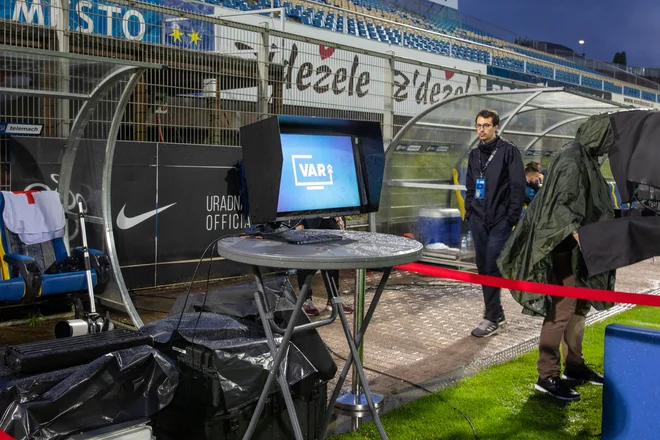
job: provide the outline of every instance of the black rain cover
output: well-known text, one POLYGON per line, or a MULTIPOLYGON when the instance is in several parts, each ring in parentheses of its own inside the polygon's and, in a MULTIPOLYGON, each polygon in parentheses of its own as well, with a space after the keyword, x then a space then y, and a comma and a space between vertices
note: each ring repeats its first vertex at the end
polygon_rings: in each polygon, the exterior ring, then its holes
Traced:
POLYGON ((609 152, 610 166, 621 196, 622 203, 627 203, 633 200, 634 183, 640 183, 660 188, 660 111, 640 110, 618 112, 610 115, 610 122, 615 140, 614 145, 609 152))
POLYGON ((5 367, 0 370, 0 429, 18 440, 25 439, 47 440, 64 438, 81 430, 88 431, 110 425, 152 416, 170 403, 179 384, 179 374, 172 361, 156 350, 148 346, 140 346, 107 354, 85 365, 20 378, 5 367))

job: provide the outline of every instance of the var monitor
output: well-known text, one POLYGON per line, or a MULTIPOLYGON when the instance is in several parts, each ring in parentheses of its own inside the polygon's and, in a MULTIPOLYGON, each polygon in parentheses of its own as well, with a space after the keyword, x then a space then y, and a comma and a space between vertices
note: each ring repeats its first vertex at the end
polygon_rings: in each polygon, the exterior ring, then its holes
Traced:
POLYGON ((359 169, 356 165, 357 155, 353 147, 354 140, 351 136, 331 135, 281 134, 282 164, 278 197, 277 214, 279 219, 293 216, 335 212, 343 214, 359 213, 362 200, 358 175, 359 169))
POLYGON ((284 220, 357 214, 378 211, 384 167, 384 154, 382 136, 379 123, 306 117, 275 116, 241 127, 241 142, 243 150, 244 180, 242 198, 247 201, 247 210, 252 225, 284 220))

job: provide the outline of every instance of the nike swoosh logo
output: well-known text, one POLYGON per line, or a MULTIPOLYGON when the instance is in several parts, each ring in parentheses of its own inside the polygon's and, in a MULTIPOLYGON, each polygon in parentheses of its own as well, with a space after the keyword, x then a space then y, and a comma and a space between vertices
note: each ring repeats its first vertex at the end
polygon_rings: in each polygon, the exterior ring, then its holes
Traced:
POLYGON ((176 202, 175 203, 132 217, 126 217, 124 212, 126 204, 123 206, 117 218, 116 222, 119 229, 126 230, 131 228, 141 223, 154 216, 158 213, 162 212, 170 207, 174 206, 176 202))

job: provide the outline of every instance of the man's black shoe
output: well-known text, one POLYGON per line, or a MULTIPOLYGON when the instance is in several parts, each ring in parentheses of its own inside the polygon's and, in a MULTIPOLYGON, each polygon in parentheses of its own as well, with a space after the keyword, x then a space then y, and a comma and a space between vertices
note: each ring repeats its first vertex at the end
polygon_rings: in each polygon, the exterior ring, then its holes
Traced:
POLYGON ((557 376, 546 379, 541 379, 540 377, 535 385, 535 389, 541 392, 546 393, 558 399, 569 401, 580 400, 580 394, 574 390, 557 376))
POLYGON ((566 367, 561 377, 565 380, 584 382, 587 382, 596 385, 602 386, 604 381, 603 376, 596 372, 590 369, 585 363, 577 367, 566 367))

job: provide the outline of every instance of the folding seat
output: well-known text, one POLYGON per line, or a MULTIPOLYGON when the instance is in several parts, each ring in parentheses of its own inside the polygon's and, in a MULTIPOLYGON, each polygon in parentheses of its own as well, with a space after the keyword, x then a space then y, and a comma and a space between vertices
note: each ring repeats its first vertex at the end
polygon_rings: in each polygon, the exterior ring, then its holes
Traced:
MULTIPOLYGON (((61 234, 52 231, 42 232, 34 228, 26 218, 37 219, 46 218, 45 224, 64 223, 64 213, 56 191, 26 191, 13 193, 4 192, 0 193, 0 267, 2 275, 0 282, 0 301, 5 301, 30 303, 38 299, 59 295, 67 296, 79 292, 87 292, 88 286, 82 258, 82 248, 72 249, 73 256, 69 256, 61 234), (24 208, 20 208, 19 197, 25 197, 27 203, 23 202, 24 208), (16 198, 7 202, 6 197, 16 198)), ((92 279, 95 293, 102 293, 110 278, 110 262, 106 255, 99 250, 89 249, 92 271, 92 279)))

